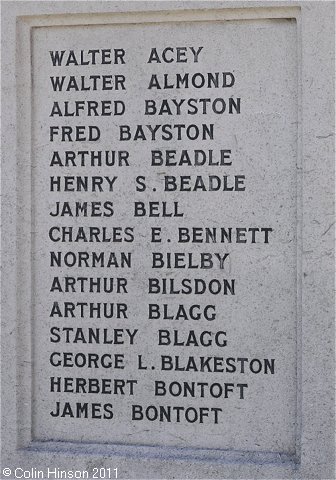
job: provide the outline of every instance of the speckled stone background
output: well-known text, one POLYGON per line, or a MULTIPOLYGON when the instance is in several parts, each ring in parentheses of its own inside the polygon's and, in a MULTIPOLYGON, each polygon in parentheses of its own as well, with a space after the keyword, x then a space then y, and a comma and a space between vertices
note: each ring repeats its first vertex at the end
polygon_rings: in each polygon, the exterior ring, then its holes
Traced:
MULTIPOLYGON (((118 478, 334 478, 334 386, 333 259, 334 95, 332 88, 334 53, 334 4, 328 2, 39 2, 2 2, 3 193, 2 396, 2 477, 17 479, 24 470, 27 478, 48 478, 48 468, 75 472, 87 472, 92 479, 96 468, 111 469, 118 468, 118 478), (50 250, 90 251, 97 248, 91 245, 52 244, 47 234, 51 226, 133 226, 136 240, 130 245, 114 245, 110 250, 132 252, 131 270, 91 269, 87 276, 128 277, 128 295, 88 294, 56 294, 49 289, 54 276, 83 276, 83 269, 62 269, 56 273, 49 266, 50 250), (57 370, 48 363, 51 351, 106 352, 105 346, 50 344, 50 327, 78 327, 138 328, 135 343, 112 348, 111 352, 125 354, 126 364, 121 374, 77 368, 57 370), (126 76, 127 92, 54 93, 49 85, 51 75, 87 75, 98 72, 97 66, 52 68, 48 50, 104 48, 125 48, 128 63, 114 68, 126 76), (150 167, 150 149, 231 149, 232 165, 225 167, 197 167, 197 175, 246 175, 245 192, 164 192, 164 175, 196 175, 193 167, 150 167), (147 293, 147 277, 163 275, 178 282, 182 278, 235 278, 235 296, 205 296, 193 303, 215 304, 217 313, 214 322, 148 320, 148 303, 191 304, 179 295, 152 296, 147 293), (160 372, 160 355, 205 356, 275 358, 275 375, 160 372), (241 97, 241 114, 143 116, 143 98, 168 98, 241 97), (214 140, 118 142, 118 124, 156 124, 161 123, 215 123, 214 140), (272 227, 269 243, 185 245, 177 242, 177 226, 272 227), (129 378, 138 380, 134 396, 115 396, 108 400, 91 395, 53 394, 50 390, 50 376, 129 378), (146 87, 151 73, 228 71, 234 73, 235 85, 222 91, 201 89, 149 91, 146 87), (222 407, 219 423, 134 422, 130 418, 131 404, 178 405, 185 407, 222 407), (153 381, 244 382, 249 386, 242 401, 236 392, 226 398, 153 397, 153 381), (130 152, 130 168, 68 168, 50 167, 51 151, 124 149, 130 152), (112 320, 49 318, 53 301, 127 302, 129 318, 112 320), (222 272, 217 267, 197 273, 172 269, 158 272, 151 268, 151 251, 193 252, 195 260, 203 252, 230 254, 222 272), (127 108, 123 117, 49 118, 53 100, 99 100, 103 98, 123 100, 127 108), (50 175, 118 175, 114 192, 91 193, 49 192, 50 175), (191 331, 226 331, 227 347, 164 347, 157 345, 157 330, 176 328, 183 339, 191 331), (50 217, 56 201, 80 201, 113 201, 116 209, 112 220, 50 217), (113 402, 114 421, 50 417, 56 401, 113 402), (203 46, 198 63, 147 65, 150 47, 164 48, 168 46, 203 46), (49 125, 70 125, 98 125, 102 132, 99 142, 64 145, 59 138, 50 143, 49 125), (134 219, 134 201, 163 201, 179 203, 184 218, 134 219), (162 227, 163 244, 156 248, 149 240, 152 226, 162 227), (144 174, 149 191, 136 193, 135 176, 144 174), (144 374, 136 368, 139 353, 152 368, 144 374)), ((110 73, 110 66, 99 66, 99 75, 110 73)))

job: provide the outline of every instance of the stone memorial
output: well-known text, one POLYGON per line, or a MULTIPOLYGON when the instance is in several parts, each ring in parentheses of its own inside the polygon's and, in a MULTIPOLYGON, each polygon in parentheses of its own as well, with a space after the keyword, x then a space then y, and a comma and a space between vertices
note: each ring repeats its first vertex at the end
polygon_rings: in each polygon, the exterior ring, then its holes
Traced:
POLYGON ((3 207, 2 450, 2 476, 10 478, 334 478, 333 211, 333 147, 334 5, 328 2, 44 2, 3 2, 3 207))

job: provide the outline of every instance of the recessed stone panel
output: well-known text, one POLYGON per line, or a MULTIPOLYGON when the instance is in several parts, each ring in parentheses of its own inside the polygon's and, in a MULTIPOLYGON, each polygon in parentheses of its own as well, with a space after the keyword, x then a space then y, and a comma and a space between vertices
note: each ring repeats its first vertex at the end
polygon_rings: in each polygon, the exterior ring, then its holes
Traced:
POLYGON ((297 85, 296 22, 289 19, 272 20, 35 28, 33 32, 33 116, 32 135, 34 312, 33 317, 33 423, 34 439, 150 445, 293 453, 295 442, 296 400, 296 367, 297 85))

